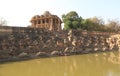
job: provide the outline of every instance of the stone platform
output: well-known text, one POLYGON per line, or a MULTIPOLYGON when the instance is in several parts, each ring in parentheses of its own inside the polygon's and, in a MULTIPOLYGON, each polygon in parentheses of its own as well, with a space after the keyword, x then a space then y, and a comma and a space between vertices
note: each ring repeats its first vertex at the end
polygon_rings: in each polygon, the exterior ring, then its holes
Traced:
POLYGON ((80 30, 58 31, 51 31, 44 29, 36 28, 32 28, 14 27, 7 27, 7 29, 5 31, 4 28, 3 28, 0 34, 0 62, 5 61, 18 60, 35 58, 44 57, 62 56, 66 56, 76 54, 82 54, 100 52, 116 50, 119 50, 120 44, 120 35, 118 34, 112 33, 96 32, 92 32, 80 30))

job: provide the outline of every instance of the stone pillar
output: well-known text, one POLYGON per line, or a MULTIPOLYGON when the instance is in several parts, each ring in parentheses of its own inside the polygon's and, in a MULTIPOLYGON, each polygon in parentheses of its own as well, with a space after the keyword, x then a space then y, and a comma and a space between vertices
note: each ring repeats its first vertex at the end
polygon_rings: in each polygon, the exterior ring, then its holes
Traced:
POLYGON ((38 19, 36 19, 36 26, 38 23, 38 19))
POLYGON ((45 28, 45 19, 42 19, 42 28, 45 28))
POLYGON ((38 20, 36 18, 36 23, 35 27, 37 28, 38 20))
POLYGON ((32 23, 32 27, 34 27, 34 21, 30 22, 32 23))
POLYGON ((57 19, 55 17, 54 22, 54 29, 57 30, 58 28, 57 23, 57 19))
POLYGON ((38 24, 41 24, 40 21, 41 20, 38 20, 38 24))
POLYGON ((41 22, 42 25, 42 19, 40 20, 41 22))
POLYGON ((37 19, 35 22, 35 28, 37 24, 37 19))
POLYGON ((51 17, 50 22, 50 26, 49 30, 53 30, 53 19, 51 17))
POLYGON ((37 19, 37 28, 41 27, 40 26, 39 23, 40 25, 39 20, 40 19, 37 19))
POLYGON ((43 28, 42 23, 43 25, 42 20, 41 18, 40 22, 41 20, 41 28, 43 28))
POLYGON ((50 19, 48 19, 48 29, 50 29, 50 19))
POLYGON ((45 28, 47 28, 47 24, 46 26, 47 23, 45 18, 45 28))
POLYGON ((47 23, 45 18, 45 25, 47 23))
POLYGON ((34 27, 36 27, 36 19, 34 22, 34 27))
POLYGON ((39 28, 41 28, 41 20, 39 18, 39 28))
POLYGON ((58 26, 58 31, 61 31, 61 22, 62 21, 58 20, 58 24, 57 28, 58 26))
POLYGON ((55 24, 57 24, 57 19, 55 19, 55 24))

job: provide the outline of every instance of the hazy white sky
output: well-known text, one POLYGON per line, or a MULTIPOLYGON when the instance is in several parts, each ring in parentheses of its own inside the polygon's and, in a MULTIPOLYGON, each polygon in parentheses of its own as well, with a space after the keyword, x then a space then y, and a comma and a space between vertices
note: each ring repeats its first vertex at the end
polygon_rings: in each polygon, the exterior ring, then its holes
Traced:
POLYGON ((120 4, 120 0, 0 0, 0 17, 4 17, 8 22, 8 25, 13 26, 25 26, 30 25, 29 20, 30 22, 31 17, 35 15, 40 15, 44 13, 44 11, 49 11, 53 14, 55 14, 59 16, 60 18, 62 14, 65 14, 69 12, 70 11, 75 11, 81 16, 84 18, 88 18, 90 17, 97 16, 101 17, 105 19, 109 19, 120 18, 120 8, 119 10, 120 4))

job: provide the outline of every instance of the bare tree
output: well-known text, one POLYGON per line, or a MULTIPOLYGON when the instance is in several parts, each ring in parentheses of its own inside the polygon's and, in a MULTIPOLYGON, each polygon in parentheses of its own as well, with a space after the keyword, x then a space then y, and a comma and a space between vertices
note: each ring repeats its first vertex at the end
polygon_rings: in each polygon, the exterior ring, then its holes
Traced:
POLYGON ((0 26, 6 26, 7 25, 7 21, 2 17, 0 17, 0 26))
POLYGON ((108 24, 106 24, 109 29, 115 31, 115 32, 120 31, 120 25, 119 20, 115 19, 113 20, 108 20, 108 24))

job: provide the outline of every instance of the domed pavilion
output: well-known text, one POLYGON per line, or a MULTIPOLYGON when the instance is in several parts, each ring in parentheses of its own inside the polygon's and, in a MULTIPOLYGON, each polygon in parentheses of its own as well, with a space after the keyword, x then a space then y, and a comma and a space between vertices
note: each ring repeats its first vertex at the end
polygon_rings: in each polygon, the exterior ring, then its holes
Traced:
POLYGON ((38 28, 42 28, 49 29, 51 31, 61 31, 61 24, 62 22, 60 18, 56 15, 52 15, 49 11, 45 11, 44 14, 39 16, 40 15, 37 15, 33 16, 31 20, 30 21, 32 25, 30 27, 38 28))

